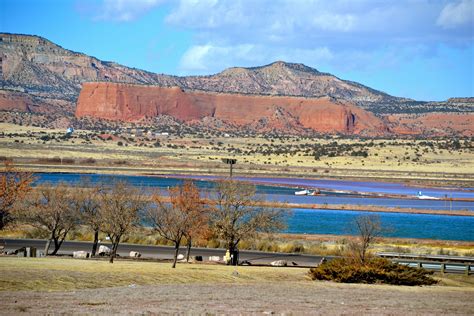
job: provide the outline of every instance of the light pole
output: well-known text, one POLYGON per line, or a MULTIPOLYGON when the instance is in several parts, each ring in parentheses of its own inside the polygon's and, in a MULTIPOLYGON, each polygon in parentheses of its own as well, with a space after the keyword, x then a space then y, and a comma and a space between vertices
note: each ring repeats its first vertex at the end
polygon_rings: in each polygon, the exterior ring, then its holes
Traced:
POLYGON ((230 165, 230 178, 232 178, 233 165, 236 164, 237 160, 238 159, 230 158, 222 158, 222 161, 225 163, 230 165))

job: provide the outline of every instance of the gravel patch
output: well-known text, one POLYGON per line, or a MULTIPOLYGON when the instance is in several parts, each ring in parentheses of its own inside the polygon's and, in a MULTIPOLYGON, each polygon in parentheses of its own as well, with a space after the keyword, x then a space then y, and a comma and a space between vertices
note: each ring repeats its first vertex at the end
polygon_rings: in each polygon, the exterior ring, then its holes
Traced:
POLYGON ((168 284, 145 286, 132 285, 120 287, 62 292, 38 292, 32 291, 0 292, 0 314, 15 315, 21 312, 29 314, 161 314, 167 313, 174 314, 318 314, 325 315, 332 314, 361 315, 446 315, 471 315, 474 310, 474 289, 436 286, 424 287, 409 287, 378 285, 339 284, 328 282, 277 282, 253 284, 168 284))

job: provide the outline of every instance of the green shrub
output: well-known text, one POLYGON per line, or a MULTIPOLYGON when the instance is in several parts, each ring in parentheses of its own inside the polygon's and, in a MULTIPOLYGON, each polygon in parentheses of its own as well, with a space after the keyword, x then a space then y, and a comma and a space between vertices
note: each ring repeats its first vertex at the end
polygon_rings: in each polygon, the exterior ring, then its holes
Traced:
POLYGON ((353 260, 345 258, 339 258, 326 262, 315 268, 311 268, 309 274, 313 280, 328 280, 343 283, 365 283, 369 284, 378 283, 397 285, 431 285, 439 282, 429 276, 434 273, 421 268, 415 268, 397 264, 381 258, 371 258, 366 260, 365 264, 361 264, 353 260))

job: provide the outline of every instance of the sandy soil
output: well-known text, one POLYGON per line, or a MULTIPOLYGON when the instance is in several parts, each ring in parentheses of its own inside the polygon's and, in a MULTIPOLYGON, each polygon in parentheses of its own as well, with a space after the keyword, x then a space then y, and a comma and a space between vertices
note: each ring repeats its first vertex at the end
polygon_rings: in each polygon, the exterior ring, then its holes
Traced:
POLYGON ((0 314, 13 315, 23 312, 34 314, 64 313, 69 314, 85 313, 102 314, 139 314, 174 313, 249 314, 318 314, 322 315, 335 314, 353 315, 357 314, 386 315, 443 315, 447 314, 470 315, 474 310, 474 288, 436 287, 405 287, 378 285, 337 284, 328 282, 279 282, 252 284, 168 284, 148 286, 131 286, 89 290, 79 290, 68 292, 35 292, 31 291, 13 292, 0 292, 0 314))

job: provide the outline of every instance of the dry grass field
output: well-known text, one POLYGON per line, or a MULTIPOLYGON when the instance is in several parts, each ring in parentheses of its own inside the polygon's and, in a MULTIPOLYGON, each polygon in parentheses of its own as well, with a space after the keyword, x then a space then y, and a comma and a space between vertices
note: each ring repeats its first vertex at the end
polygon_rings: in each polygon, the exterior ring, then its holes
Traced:
POLYGON ((119 261, 110 265, 107 260, 76 260, 68 258, 36 258, 20 259, 13 257, 0 257, 0 265, 2 272, 0 279, 0 289, 4 291, 32 290, 43 291, 73 290, 77 289, 110 287, 117 286, 161 284, 188 284, 200 282, 217 284, 226 283, 256 283, 274 281, 305 281, 307 271, 304 269, 285 268, 279 269, 271 269, 263 267, 234 267, 214 264, 180 264, 177 269, 172 269, 170 263, 145 262, 137 261, 119 261))
POLYGON ((159 313, 262 314, 284 313, 289 314, 366 314, 389 315, 400 314, 415 315, 470 314, 474 308, 472 297, 474 293, 474 277, 448 276, 440 278, 441 283, 435 286, 415 287, 376 285, 342 284, 327 282, 310 281, 307 275, 307 269, 294 268, 240 267, 200 264, 180 264, 174 270, 169 263, 117 261, 113 264, 103 261, 53 258, 14 258, 0 257, 0 305, 2 314, 15 315, 21 312, 33 314, 89 313, 98 314, 154 314, 159 313))
POLYGON ((140 136, 124 132, 79 130, 74 132, 71 138, 64 138, 65 131, 22 126, 4 123, 0 123, 0 157, 12 159, 17 163, 33 170, 47 170, 77 172, 129 173, 175 173, 222 174, 227 172, 227 167, 220 161, 224 156, 237 158, 236 173, 242 175, 324 177, 376 179, 386 179, 404 181, 419 181, 441 185, 452 182, 473 186, 474 153, 469 139, 457 140, 363 139, 342 138, 338 136, 313 138, 290 136, 281 137, 273 136, 250 136, 214 135, 185 133, 164 135, 146 133, 140 136))

